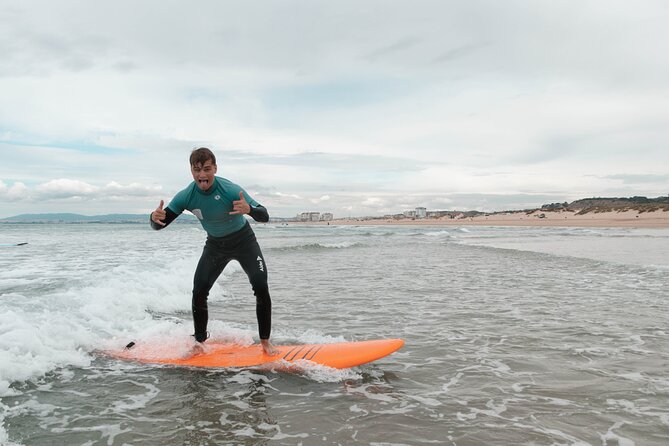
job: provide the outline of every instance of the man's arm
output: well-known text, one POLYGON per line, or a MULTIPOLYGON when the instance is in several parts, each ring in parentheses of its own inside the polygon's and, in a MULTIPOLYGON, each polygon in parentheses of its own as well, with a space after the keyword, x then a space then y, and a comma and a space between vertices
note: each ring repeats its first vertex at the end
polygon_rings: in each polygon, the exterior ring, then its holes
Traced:
POLYGON ((246 214, 250 215, 253 219, 259 222, 269 222, 269 215, 267 209, 262 206, 263 205, 252 206, 248 203, 242 191, 240 191, 239 194, 240 199, 233 201, 233 211, 230 212, 231 215, 246 214))
POLYGON ((265 223, 269 221, 269 215, 267 209, 261 205, 255 207, 251 206, 250 207, 249 215, 256 221, 265 223))
POLYGON ((163 209, 164 203, 162 199, 159 205, 150 215, 150 221, 151 227, 155 230, 159 230, 165 227, 179 216, 168 207, 163 209))

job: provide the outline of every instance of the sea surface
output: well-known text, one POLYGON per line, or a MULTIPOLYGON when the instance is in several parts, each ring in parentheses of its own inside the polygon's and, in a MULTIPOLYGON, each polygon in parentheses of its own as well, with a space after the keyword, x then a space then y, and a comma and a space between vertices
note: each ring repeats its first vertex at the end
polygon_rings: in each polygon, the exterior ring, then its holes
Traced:
MULTIPOLYGON (((258 369, 208 370, 139 364, 111 359, 101 352, 121 347, 131 340, 190 349, 192 328, 190 305, 191 280, 206 235, 198 225, 174 224, 162 231, 152 231, 147 224, 0 225, 0 244, 28 242, 25 246, 0 246, 0 445, 338 445, 669 445, 669 230, 627 229, 254 225, 266 259, 274 310, 273 339, 276 344, 348 341, 400 337, 407 343, 400 351, 373 363, 345 371, 312 366, 294 373, 258 369)), ((235 263, 228 266, 210 295, 211 338, 244 344, 256 342, 255 300, 242 269, 235 263)))

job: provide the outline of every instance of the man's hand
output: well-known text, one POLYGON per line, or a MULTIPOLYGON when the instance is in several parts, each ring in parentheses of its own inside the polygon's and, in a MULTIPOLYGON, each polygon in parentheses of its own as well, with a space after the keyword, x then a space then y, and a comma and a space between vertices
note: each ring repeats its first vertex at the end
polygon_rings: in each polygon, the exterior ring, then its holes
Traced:
POLYGON ((240 200, 233 201, 233 210, 229 214, 231 215, 246 214, 250 213, 250 206, 245 199, 243 192, 240 191, 239 196, 240 200))
POLYGON ((153 222, 162 226, 165 226, 165 223, 163 222, 166 217, 166 213, 163 208, 164 204, 164 200, 161 200, 159 205, 151 214, 151 219, 153 222))

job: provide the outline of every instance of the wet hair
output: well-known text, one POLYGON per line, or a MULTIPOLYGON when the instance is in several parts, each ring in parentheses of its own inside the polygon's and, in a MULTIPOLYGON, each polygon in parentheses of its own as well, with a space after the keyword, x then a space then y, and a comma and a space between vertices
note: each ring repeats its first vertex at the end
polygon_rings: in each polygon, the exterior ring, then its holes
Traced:
POLYGON ((195 166, 199 164, 204 165, 206 161, 211 160, 212 164, 216 166, 216 160, 215 156, 211 150, 202 146, 201 148, 194 149, 191 153, 190 158, 190 165, 195 166))

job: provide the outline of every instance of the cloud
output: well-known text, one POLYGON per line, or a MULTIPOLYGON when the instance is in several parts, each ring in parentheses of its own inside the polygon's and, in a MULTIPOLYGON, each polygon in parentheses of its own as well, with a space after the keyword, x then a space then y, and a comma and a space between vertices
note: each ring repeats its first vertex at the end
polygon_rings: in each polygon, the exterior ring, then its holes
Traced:
POLYGON ((75 199, 80 200, 89 200, 125 199, 130 200, 137 197, 146 198, 152 198, 161 193, 162 187, 134 183, 123 185, 116 182, 111 182, 103 186, 97 186, 83 181, 61 178, 38 184, 33 187, 28 187, 21 182, 16 182, 10 187, 0 180, 0 200, 36 202, 67 200, 75 199))
POLYGON ((317 204, 329 201, 332 198, 328 195, 323 195, 321 197, 309 200, 314 204, 317 204))
POLYGON ((162 187, 160 186, 145 185, 140 183, 131 183, 125 186, 113 181, 112 181, 103 188, 103 193, 116 196, 130 196, 147 197, 154 196, 162 192, 162 187))
POLYGON ((58 179, 56 180, 52 180, 46 183, 36 186, 34 190, 38 199, 54 199, 91 196, 97 194, 100 190, 100 188, 78 180, 62 179, 58 179))
POLYGON ((27 188, 24 183, 20 182, 15 182, 11 187, 6 185, 3 181, 0 180, 0 199, 4 198, 6 200, 11 202, 14 201, 18 201, 26 198, 27 194, 27 188))
MULTIPOLYGON (((69 35, 43 29, 39 30, 26 28, 14 35, 12 41, 3 45, 3 60, 0 64, 0 77, 20 75, 47 76, 56 71, 63 70, 75 73, 93 68, 99 60, 103 60, 108 44, 106 39, 96 35, 79 36, 75 34, 69 35)), ((21 14, 14 17, 21 21, 21 14)))
POLYGON ((275 212, 291 215, 305 205, 371 214, 423 201, 426 207, 461 203, 454 197, 469 197, 476 206, 511 205, 504 197, 556 197, 559 202, 575 195, 655 195, 667 192, 669 123, 666 105, 669 59, 657 56, 669 52, 666 6, 658 2, 611 0, 605 10, 590 2, 450 1, 429 0, 388 6, 380 0, 324 2, 289 1, 258 6, 248 3, 202 0, 196 8, 173 2, 119 0, 109 4, 70 0, 67 9, 51 1, 5 3, 0 8, 0 103, 1 201, 14 200, 0 214, 10 214, 17 204, 44 200, 72 211, 107 205, 117 210, 140 209, 155 198, 167 198, 189 183, 187 152, 198 144, 212 147, 219 157, 219 174, 255 192, 275 212))
POLYGON ((441 63, 450 62, 466 56, 472 53, 478 49, 486 46, 489 44, 483 44, 469 44, 460 46, 449 50, 437 57, 434 61, 434 63, 441 63))
POLYGON ((625 184, 635 184, 662 183, 666 184, 669 183, 669 174, 662 175, 652 174, 618 174, 616 175, 611 175, 605 176, 602 178, 622 181, 625 184))
POLYGON ((392 44, 375 50, 367 54, 364 58, 370 61, 374 61, 382 57, 404 50, 408 49, 420 43, 421 39, 414 37, 406 37, 392 44))
POLYGON ((365 207, 376 208, 381 208, 387 205, 387 201, 384 199, 377 197, 369 197, 362 201, 361 205, 365 207))

